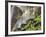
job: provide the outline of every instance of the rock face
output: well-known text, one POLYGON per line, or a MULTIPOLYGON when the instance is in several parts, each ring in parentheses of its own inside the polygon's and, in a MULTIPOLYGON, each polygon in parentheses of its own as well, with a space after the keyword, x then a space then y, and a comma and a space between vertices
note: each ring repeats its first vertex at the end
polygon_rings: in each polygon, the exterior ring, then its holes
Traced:
MULTIPOLYGON (((19 7, 15 6, 13 6, 12 9, 11 13, 12 12, 11 24, 11 30, 14 28, 15 24, 18 19, 15 17, 20 16, 22 15, 22 11, 19 7)), ((16 28, 16 27, 15 26, 15 28, 16 28)))
POLYGON ((39 11, 38 8, 39 10, 39 7, 35 7, 27 6, 13 6, 12 11, 13 9, 12 13, 13 12, 11 24, 11 28, 13 32, 16 28, 16 31, 19 27, 20 29, 22 24, 26 24, 27 20, 35 18, 35 15, 38 15, 38 13, 35 13, 39 11), (36 10, 37 10, 37 11, 36 11, 36 10))

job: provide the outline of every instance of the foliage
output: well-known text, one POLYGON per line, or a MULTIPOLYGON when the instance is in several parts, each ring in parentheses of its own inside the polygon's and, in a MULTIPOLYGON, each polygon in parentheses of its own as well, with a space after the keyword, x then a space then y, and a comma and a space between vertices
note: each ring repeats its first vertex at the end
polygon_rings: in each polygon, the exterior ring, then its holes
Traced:
POLYGON ((27 22, 27 24, 23 24, 21 27, 21 30, 24 31, 36 30, 40 30, 41 28, 41 16, 39 16, 41 15, 37 16, 33 19, 29 19, 27 22))

